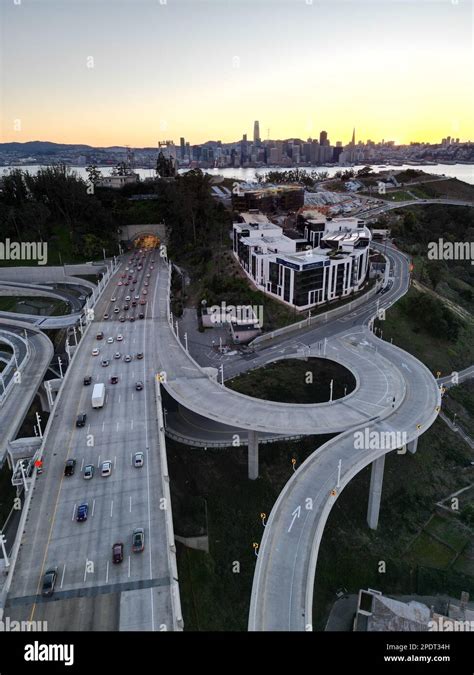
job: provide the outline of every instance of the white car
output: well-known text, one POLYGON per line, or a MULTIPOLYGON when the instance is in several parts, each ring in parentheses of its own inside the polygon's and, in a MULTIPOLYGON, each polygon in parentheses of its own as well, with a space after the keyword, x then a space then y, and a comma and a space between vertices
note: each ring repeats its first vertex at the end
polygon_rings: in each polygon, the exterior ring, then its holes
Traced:
POLYGON ((114 342, 114 338, 111 336, 107 338, 107 342, 108 344, 112 344, 114 342))
POLYGON ((122 341, 123 339, 123 335, 119 334, 116 339, 118 340, 116 341, 122 341))
POLYGON ((102 462, 101 469, 101 473, 102 477, 107 477, 111 475, 112 471, 112 461, 108 460, 102 462))
POLYGON ((99 348, 94 348, 91 353, 92 353, 92 356, 96 356, 99 355, 100 352, 99 348))
POLYGON ((139 300, 140 299, 140 295, 138 294, 137 294, 134 296, 135 300, 139 300))
POLYGON ((91 464, 89 464, 84 467, 83 477, 85 480, 89 480, 93 478, 94 472, 94 466, 91 464))
POLYGON ((116 302, 116 298, 115 296, 111 298, 110 302, 116 302))
POLYGON ((121 358, 121 354, 120 352, 116 352, 114 356, 115 359, 119 359, 121 358))
POLYGON ((129 295, 127 295, 125 299, 126 302, 129 302, 131 299, 129 295))
POLYGON ((140 451, 135 453, 133 459, 133 466, 137 468, 143 467, 144 463, 144 453, 140 451))
POLYGON ((124 358, 124 361, 127 362, 131 362, 132 358, 131 356, 127 354, 124 358))

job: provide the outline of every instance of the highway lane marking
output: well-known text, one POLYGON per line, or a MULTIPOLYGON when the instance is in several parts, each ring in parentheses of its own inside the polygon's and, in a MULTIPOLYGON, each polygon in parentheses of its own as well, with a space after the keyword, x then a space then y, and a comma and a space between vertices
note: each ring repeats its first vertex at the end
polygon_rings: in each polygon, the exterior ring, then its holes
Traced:
POLYGON ((130 577, 131 571, 131 558, 129 554, 128 559, 128 577, 130 577))
POLYGON ((104 431, 105 423, 105 421, 103 421, 102 424, 102 431, 104 431))
POLYGON ((84 464, 84 458, 81 459, 81 464, 80 471, 82 472, 84 464))
POLYGON ((83 578, 84 583, 86 581, 87 571, 87 566, 88 560, 86 559, 84 575, 84 580, 83 578))
POLYGON ((114 469, 116 468, 117 462, 117 456, 115 456, 114 459, 114 469))
POLYGON ((301 507, 299 504, 298 507, 295 509, 294 510, 291 515, 293 516, 292 520, 288 529, 287 532, 290 532, 294 523, 296 519, 296 518, 300 518, 301 511, 301 507))
POLYGON ((66 564, 64 564, 61 580, 60 584, 60 588, 64 587, 63 586, 64 578, 65 576, 66 564))
POLYGON ((87 434, 91 433, 90 432, 90 426, 91 426, 89 422, 87 429, 87 434))
POLYGON ((130 505, 129 510, 131 513, 132 509, 132 498, 130 495, 130 505))
POLYGON ((131 420, 131 428, 133 431, 134 422, 133 417, 131 420))
POLYGON ((122 402, 121 401, 121 394, 119 394, 118 403, 122 402))
POLYGON ((134 395, 132 392, 131 396, 131 400, 134 400, 134 395))
POLYGON ((107 561, 106 566, 106 583, 108 583, 109 573, 109 561, 107 561))
POLYGON ((73 521, 75 516, 77 503, 75 503, 73 508, 72 515, 72 519, 73 521))
MULTIPOLYGON (((56 499, 53 513, 51 519, 51 523, 49 531, 39 577, 37 585, 37 595, 39 595, 40 587, 44 573, 44 569, 55 521, 64 478, 64 473, 62 473, 59 485, 56 499)), ((69 440, 67 445, 68 449, 66 456, 66 461, 69 459, 72 445, 72 440, 76 431, 76 427, 73 428, 69 435, 69 440)), ((82 399, 85 393, 82 391, 79 397, 79 401, 75 413, 74 417, 77 417, 79 411, 82 407, 82 399)), ((29 620, 32 621, 36 610, 36 602, 34 602, 31 612, 29 620)))
POLYGON ((92 508, 91 515, 93 518, 94 514, 95 506, 95 501, 97 500, 93 499, 92 508))
POLYGON ((113 513, 113 499, 111 502, 110 517, 112 517, 113 513))
POLYGON ((119 431, 119 423, 117 420, 116 427, 116 431, 119 431))

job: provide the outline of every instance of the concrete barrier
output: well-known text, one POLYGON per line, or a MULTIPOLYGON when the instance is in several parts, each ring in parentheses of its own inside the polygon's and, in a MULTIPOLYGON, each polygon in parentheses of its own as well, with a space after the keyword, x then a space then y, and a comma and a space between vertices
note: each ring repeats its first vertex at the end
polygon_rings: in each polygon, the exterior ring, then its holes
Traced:
POLYGON ((155 396, 157 417, 159 448, 161 466, 162 484, 163 495, 166 501, 165 517, 168 561, 169 570, 171 578, 170 583, 171 602, 173 627, 173 631, 182 631, 184 626, 180 600, 176 551, 172 512, 171 498, 166 450, 166 441, 164 429, 164 420, 161 395, 160 384, 158 377, 155 377, 155 396))

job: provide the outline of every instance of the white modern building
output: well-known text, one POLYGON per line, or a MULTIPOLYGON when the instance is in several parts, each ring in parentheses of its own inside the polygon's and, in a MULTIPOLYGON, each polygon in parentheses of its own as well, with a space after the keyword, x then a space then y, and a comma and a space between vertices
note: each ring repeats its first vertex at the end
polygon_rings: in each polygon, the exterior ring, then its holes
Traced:
POLYGON ((358 218, 329 218, 316 210, 302 209, 297 220, 298 230, 285 231, 279 226, 274 224, 263 214, 257 211, 251 211, 239 214, 244 222, 233 223, 233 252, 246 274, 259 289, 300 310, 348 296, 361 288, 368 275, 371 232, 358 218))
POLYGON ((115 189, 119 189, 125 186, 125 185, 134 184, 139 182, 139 174, 133 173, 125 175, 110 175, 102 177, 96 184, 100 187, 106 187, 115 189))

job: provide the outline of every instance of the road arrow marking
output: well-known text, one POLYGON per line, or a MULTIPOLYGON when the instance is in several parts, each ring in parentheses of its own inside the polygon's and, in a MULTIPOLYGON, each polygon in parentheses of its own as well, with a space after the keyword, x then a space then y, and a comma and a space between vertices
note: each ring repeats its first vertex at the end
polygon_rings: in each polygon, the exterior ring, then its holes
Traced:
POLYGON ((300 517, 301 510, 301 506, 299 505, 292 513, 293 518, 292 519, 291 523, 288 529, 288 532, 290 532, 295 521, 295 519, 300 517))

